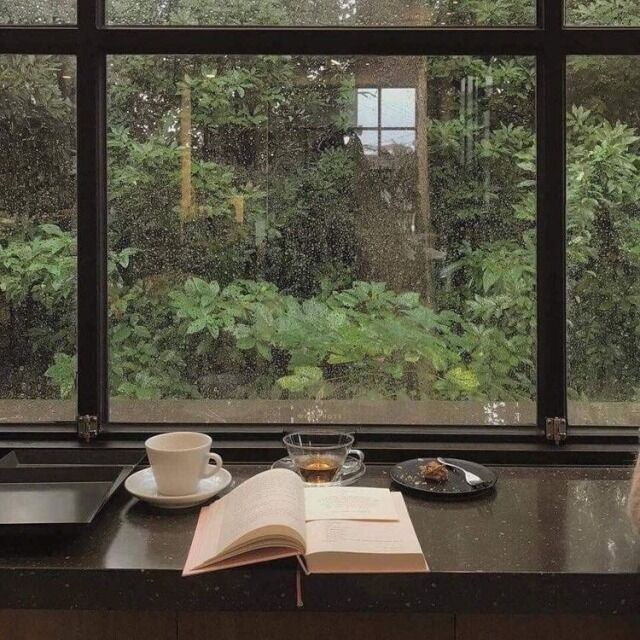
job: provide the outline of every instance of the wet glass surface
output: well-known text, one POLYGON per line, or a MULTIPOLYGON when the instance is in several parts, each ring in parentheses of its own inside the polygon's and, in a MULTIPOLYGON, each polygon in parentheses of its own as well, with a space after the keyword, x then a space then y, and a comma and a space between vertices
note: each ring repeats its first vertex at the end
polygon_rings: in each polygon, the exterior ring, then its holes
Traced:
POLYGON ((107 0, 107 20, 116 24, 193 25, 236 25, 240 24, 270 26, 461 26, 487 25, 502 26, 532 25, 535 20, 535 0, 509 0, 497 2, 486 0, 401 0, 392 2, 387 0, 305 0, 298 2, 287 0, 182 0, 171 2, 116 0, 107 0))
POLYGON ((126 56, 108 57, 109 270, 110 376, 113 420, 127 422, 148 421, 161 405, 162 421, 275 422, 342 422, 376 422, 383 412, 388 424, 534 424, 536 395, 536 239, 535 62, 531 57, 257 56, 126 56))

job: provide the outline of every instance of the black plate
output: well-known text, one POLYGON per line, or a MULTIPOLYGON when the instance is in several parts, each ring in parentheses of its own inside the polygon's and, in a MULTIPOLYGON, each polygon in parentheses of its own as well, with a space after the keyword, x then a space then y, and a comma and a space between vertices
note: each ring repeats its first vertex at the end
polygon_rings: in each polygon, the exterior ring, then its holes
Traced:
POLYGON ((435 460, 434 458, 416 458, 397 464, 391 471, 391 479, 403 489, 418 493, 427 498, 450 500, 471 498, 485 494, 493 489, 497 480, 497 475, 493 470, 473 462, 452 458, 445 459, 475 474, 484 480, 484 484, 473 487, 467 484, 461 471, 448 467, 449 476, 446 482, 438 483, 424 480, 419 468, 435 460))

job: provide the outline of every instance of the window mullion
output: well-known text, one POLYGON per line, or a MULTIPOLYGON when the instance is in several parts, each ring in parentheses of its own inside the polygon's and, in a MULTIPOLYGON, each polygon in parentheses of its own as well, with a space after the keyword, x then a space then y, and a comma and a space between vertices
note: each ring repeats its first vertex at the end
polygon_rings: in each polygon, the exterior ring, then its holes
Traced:
POLYGON ((543 53, 537 57, 537 141, 538 161, 537 242, 538 376, 538 426, 545 429, 547 418, 567 418, 566 339, 566 225, 566 196, 565 185, 566 163, 565 126, 565 56, 563 48, 564 1, 544 0, 544 26, 545 40, 543 53))
POLYGON ((96 416, 99 424, 107 420, 107 358, 106 251, 106 140, 105 117, 106 93, 106 57, 98 47, 97 31, 103 15, 103 0, 78 3, 78 26, 80 33, 80 44, 77 55, 78 77, 77 103, 78 123, 78 312, 78 416, 96 416))

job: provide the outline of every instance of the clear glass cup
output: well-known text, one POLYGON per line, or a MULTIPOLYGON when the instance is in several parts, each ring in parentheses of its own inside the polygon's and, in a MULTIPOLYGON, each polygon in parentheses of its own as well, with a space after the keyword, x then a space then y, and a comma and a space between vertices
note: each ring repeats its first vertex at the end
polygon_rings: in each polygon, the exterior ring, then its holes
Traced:
POLYGON ((302 477, 305 482, 312 484, 322 484, 348 480, 361 471, 364 463, 364 453, 360 450, 352 448, 354 437, 348 433, 326 430, 306 430, 288 434, 284 437, 283 441, 296 472, 302 477))

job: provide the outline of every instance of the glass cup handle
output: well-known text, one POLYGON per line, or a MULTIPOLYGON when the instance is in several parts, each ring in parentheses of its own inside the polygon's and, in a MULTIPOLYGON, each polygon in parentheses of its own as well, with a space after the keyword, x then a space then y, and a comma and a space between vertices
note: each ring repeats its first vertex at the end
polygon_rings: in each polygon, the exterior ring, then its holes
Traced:
POLYGON ((205 468, 204 477, 208 478, 214 475, 219 472, 222 467, 223 463, 221 456, 215 453, 209 453, 208 455, 209 459, 214 461, 216 464, 208 464, 205 468))
POLYGON ((350 449, 342 469, 342 479, 343 479, 360 471, 364 463, 364 454, 361 450, 355 449, 350 449))

